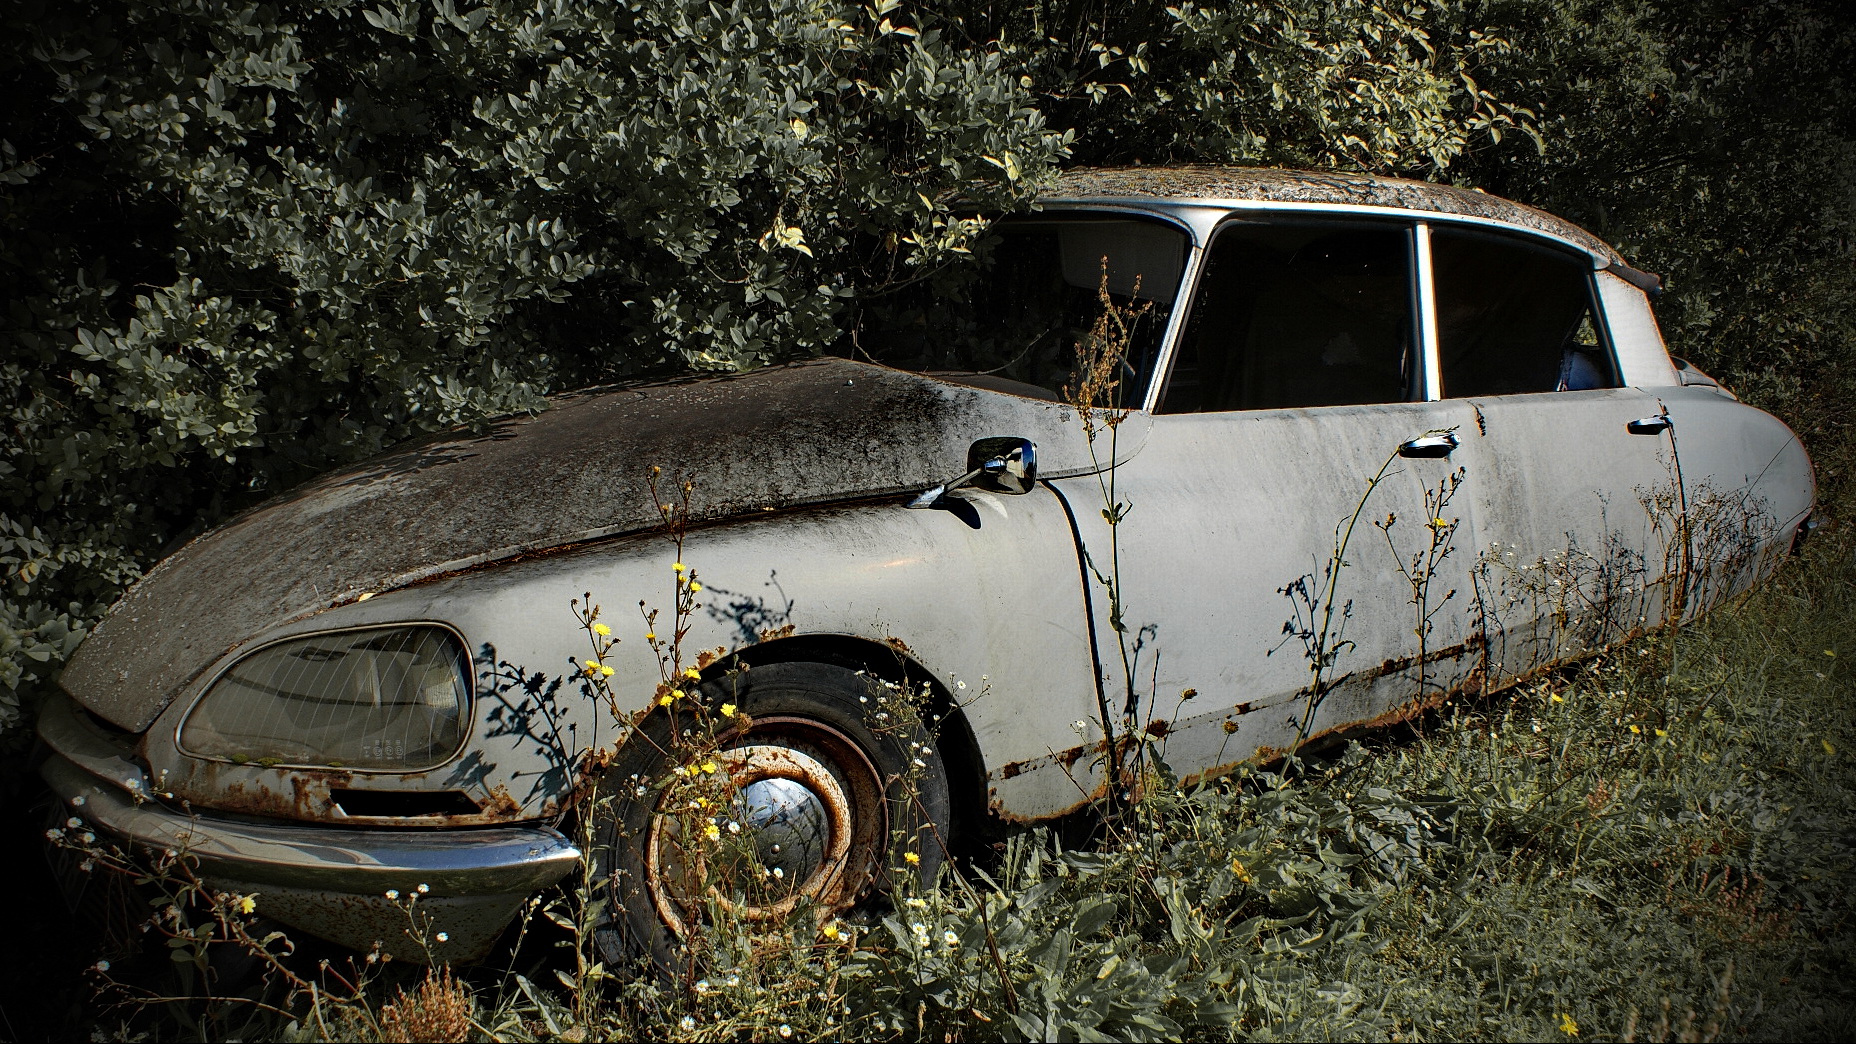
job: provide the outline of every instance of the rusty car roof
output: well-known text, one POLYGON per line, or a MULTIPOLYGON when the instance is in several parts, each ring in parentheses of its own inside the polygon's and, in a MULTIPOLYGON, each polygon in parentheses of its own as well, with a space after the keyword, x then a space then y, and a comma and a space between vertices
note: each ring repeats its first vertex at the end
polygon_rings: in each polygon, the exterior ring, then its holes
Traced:
POLYGON ((1227 166, 1137 166, 1117 168, 1076 168, 1062 173, 1041 198, 1046 202, 1127 201, 1202 202, 1218 204, 1285 203, 1379 207, 1497 221, 1537 230, 1575 243, 1609 262, 1620 264, 1624 261, 1610 245, 1582 228, 1546 212, 1476 190, 1435 183, 1346 172, 1227 166))

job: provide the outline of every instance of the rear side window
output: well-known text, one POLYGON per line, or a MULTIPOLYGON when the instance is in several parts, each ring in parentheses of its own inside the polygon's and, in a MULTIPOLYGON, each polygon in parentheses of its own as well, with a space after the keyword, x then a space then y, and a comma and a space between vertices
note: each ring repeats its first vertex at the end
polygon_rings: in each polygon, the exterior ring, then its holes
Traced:
POLYGON ((1595 305, 1589 258, 1515 237, 1440 228, 1431 233, 1443 394, 1451 398, 1617 387, 1616 371, 1595 305))
POLYGON ((1220 229, 1212 243, 1185 334, 1179 345, 1161 412, 1181 413, 1397 402, 1416 397, 1411 231, 1401 224, 1321 221, 1236 222, 1220 229))

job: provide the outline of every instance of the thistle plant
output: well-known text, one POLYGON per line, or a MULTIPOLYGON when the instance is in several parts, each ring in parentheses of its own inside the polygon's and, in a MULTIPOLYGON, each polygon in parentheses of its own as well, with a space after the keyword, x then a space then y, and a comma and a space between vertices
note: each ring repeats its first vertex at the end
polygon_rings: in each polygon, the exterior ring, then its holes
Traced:
POLYGON ((1430 648, 1435 618, 1459 592, 1454 588, 1447 589, 1441 597, 1433 598, 1433 582, 1452 551, 1461 520, 1454 516, 1446 517, 1450 504, 1463 485, 1465 469, 1459 467, 1424 491, 1425 510, 1419 549, 1408 553, 1402 552, 1393 535, 1399 520, 1396 513, 1389 511, 1383 520, 1374 520, 1373 525, 1380 530, 1397 570, 1407 583, 1411 593, 1409 603, 1414 609, 1413 634, 1419 640, 1415 662, 1417 695, 1421 698, 1428 695, 1431 686, 1427 679, 1430 648))
POLYGON ((1076 343, 1076 367, 1073 381, 1065 387, 1065 400, 1078 411, 1102 505, 1100 512, 1108 527, 1106 562, 1084 545, 1083 554, 1094 581, 1107 597, 1109 626, 1115 635, 1120 668, 1123 702, 1118 712, 1110 707, 1106 691, 1098 687, 1098 708, 1111 802, 1126 784, 1142 755, 1138 743, 1141 703, 1136 681, 1139 637, 1130 634, 1121 580, 1121 528, 1134 506, 1117 491, 1118 431, 1131 410, 1120 402, 1119 390, 1137 325, 1152 310, 1153 302, 1139 299, 1140 278, 1136 276, 1130 305, 1119 304, 1109 291, 1107 256, 1102 259, 1098 296, 1099 308, 1091 327, 1076 343), (1098 443, 1106 441, 1106 463, 1098 443))

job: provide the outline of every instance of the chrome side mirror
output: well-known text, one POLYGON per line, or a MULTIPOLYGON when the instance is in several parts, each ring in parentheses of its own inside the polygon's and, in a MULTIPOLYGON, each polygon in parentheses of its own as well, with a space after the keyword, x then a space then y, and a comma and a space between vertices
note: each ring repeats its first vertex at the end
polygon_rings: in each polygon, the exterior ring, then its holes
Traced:
POLYGON ((1029 492, 1036 482, 1035 444, 1027 439, 1015 437, 991 437, 975 441, 969 448, 966 474, 923 492, 905 506, 915 509, 934 508, 948 492, 968 486, 992 492, 1015 495, 1029 492))
POLYGON ((994 437, 977 440, 970 446, 967 461, 972 487, 997 493, 1016 495, 1028 493, 1035 484, 1037 476, 1035 446, 1030 440, 1014 437, 994 437))

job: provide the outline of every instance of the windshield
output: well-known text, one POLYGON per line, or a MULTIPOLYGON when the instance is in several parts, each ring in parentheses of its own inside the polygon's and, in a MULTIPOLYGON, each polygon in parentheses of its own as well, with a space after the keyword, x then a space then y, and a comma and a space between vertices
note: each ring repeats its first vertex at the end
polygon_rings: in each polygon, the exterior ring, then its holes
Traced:
POLYGON ((862 300, 847 356, 981 387, 1043 399, 1067 400, 1066 389, 1078 387, 1079 349, 1099 348, 1118 356, 1114 389, 1095 405, 1138 407, 1146 390, 1182 274, 1188 243, 1183 231, 1161 222, 1115 215, 1077 214, 1005 219, 974 248, 977 263, 949 266, 922 278, 862 300))

